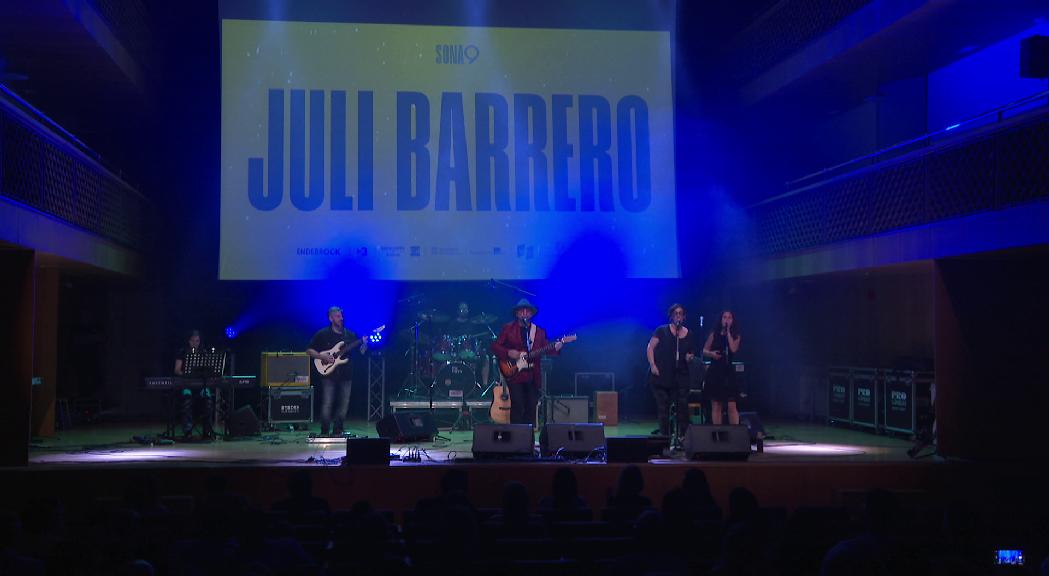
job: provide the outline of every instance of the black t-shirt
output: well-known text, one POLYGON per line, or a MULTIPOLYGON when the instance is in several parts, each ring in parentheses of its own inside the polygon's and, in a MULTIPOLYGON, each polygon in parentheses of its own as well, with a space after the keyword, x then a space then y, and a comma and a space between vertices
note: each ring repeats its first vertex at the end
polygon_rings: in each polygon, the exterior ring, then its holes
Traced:
POLYGON ((656 365, 660 373, 660 379, 668 377, 672 374, 685 375, 689 373, 687 358, 688 353, 695 353, 693 333, 690 329, 684 338, 676 338, 670 330, 669 325, 662 325, 653 332, 652 336, 659 341, 654 350, 653 355, 656 365))
MULTIPOLYGON (((345 342, 347 345, 355 341, 357 337, 355 333, 347 328, 344 328, 342 333, 336 333, 330 325, 316 332, 307 347, 318 352, 324 352, 332 349, 340 342, 345 342)), ((352 380, 352 363, 353 353, 357 350, 356 348, 345 356, 351 360, 351 361, 341 365, 334 370, 331 374, 325 377, 340 381, 352 380)))
POLYGON ((456 318, 452 320, 448 323, 448 334, 454 337, 464 336, 468 336, 475 333, 475 325, 468 321, 461 321, 456 318))

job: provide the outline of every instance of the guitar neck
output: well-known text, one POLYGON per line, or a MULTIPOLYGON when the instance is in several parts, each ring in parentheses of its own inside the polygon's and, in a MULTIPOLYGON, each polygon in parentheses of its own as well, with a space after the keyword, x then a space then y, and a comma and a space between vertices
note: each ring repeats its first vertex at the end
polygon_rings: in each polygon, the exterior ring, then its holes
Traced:
POLYGON ((537 356, 546 354, 553 350, 555 346, 560 340, 549 343, 538 350, 527 352, 527 356, 533 358, 537 356))

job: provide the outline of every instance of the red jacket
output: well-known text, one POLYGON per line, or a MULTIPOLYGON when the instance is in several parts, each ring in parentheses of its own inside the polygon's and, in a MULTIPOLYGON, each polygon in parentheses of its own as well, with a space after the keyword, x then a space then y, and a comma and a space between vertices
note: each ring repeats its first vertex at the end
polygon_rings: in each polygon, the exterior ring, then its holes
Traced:
MULTIPOLYGON (((516 320, 503 325, 499 335, 496 340, 491 346, 493 352, 501 362, 510 359, 508 352, 511 350, 526 351, 527 347, 522 338, 520 325, 516 320)), ((537 388, 541 387, 541 368, 542 354, 533 360, 533 368, 519 372, 509 379, 509 383, 517 383, 533 381, 537 388)), ((548 344, 546 330, 536 325, 536 331, 533 343, 532 350, 538 350, 548 344)), ((543 355, 559 355, 559 350, 552 349, 543 355)))

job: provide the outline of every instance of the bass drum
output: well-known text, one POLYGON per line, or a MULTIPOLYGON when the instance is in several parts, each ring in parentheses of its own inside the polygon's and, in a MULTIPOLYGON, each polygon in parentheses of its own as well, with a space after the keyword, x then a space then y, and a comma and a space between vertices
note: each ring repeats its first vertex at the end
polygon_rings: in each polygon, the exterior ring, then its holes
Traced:
POLYGON ((458 401, 456 400, 468 401, 476 399, 481 393, 481 385, 477 382, 475 373, 472 367, 462 362, 450 362, 438 367, 433 383, 434 399, 458 401))

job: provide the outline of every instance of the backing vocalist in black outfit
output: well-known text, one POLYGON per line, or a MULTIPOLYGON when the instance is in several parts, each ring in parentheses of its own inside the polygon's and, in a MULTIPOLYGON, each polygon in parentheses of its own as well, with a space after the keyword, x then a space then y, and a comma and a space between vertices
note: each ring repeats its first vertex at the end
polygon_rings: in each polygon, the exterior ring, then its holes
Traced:
POLYGON ((704 388, 704 394, 711 403, 711 422, 715 425, 722 424, 722 408, 727 404, 729 423, 735 425, 739 424, 739 414, 736 401, 740 395, 739 387, 732 364, 733 357, 739 351, 741 336, 735 321, 733 312, 727 310, 722 313, 719 327, 710 333, 703 348, 703 356, 712 360, 706 374, 704 388))
POLYGON ((695 346, 691 331, 684 325, 686 309, 681 304, 673 304, 668 310, 669 323, 661 326, 654 331, 647 347, 647 356, 651 376, 650 381, 657 408, 660 434, 670 435, 670 403, 675 403, 676 434, 682 437, 688 425, 689 363, 695 355, 695 346))

